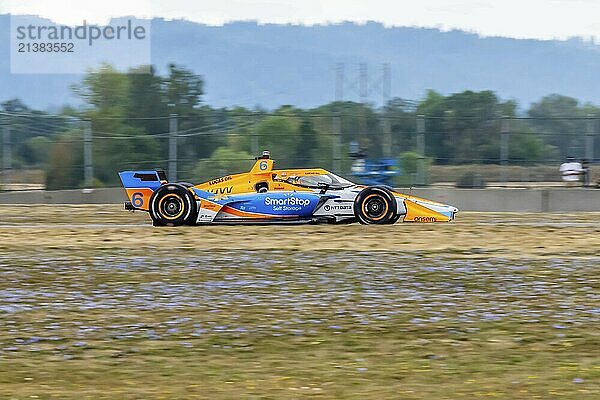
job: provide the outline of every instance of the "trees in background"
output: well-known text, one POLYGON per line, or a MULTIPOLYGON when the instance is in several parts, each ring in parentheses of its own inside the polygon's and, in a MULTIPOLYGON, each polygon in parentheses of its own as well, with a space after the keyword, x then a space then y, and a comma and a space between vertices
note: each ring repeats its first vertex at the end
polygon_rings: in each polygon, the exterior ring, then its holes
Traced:
MULTIPOLYGON (((79 113, 79 118, 91 121, 94 134, 94 156, 95 176, 102 182, 108 184, 117 183, 116 169, 152 168, 158 165, 164 165, 168 148, 169 122, 171 113, 177 115, 178 130, 186 132, 205 123, 205 113, 201 107, 201 97, 203 93, 203 82, 201 77, 182 67, 170 63, 168 67, 168 75, 164 77, 156 75, 154 67, 143 66, 121 74, 109 65, 102 65, 98 70, 88 73, 79 85, 72 89, 91 107, 79 113)), ((197 139, 180 138, 180 157, 184 159, 210 155, 197 139)))
MULTIPOLYGON (((552 146, 552 150, 558 157, 563 158, 570 156, 575 157, 583 157, 585 153, 585 139, 581 132, 587 132, 589 122, 584 119, 590 117, 596 118, 600 116, 600 109, 590 104, 580 104, 578 100, 573 98, 556 94, 552 94, 531 105, 526 115, 530 118, 530 128, 539 135, 543 135, 547 144, 552 146)), ((592 121, 593 129, 597 128, 596 121, 592 121)))
POLYGON ((250 153, 243 151, 237 150, 226 146, 217 148, 209 158, 198 161, 193 174, 198 181, 203 181, 229 174, 233 174, 247 171, 253 166, 254 158, 250 153))
MULTIPOLYGON (((57 116, 44 112, 31 109, 18 99, 13 99, 0 103, 0 111, 5 114, 0 116, 0 142, 3 142, 3 125, 10 126, 12 149, 12 166, 16 169, 28 166, 36 168, 45 168, 55 138, 70 128, 68 116, 57 116)), ((0 160, 3 156, 3 151, 0 149, 0 160)))
POLYGON ((470 91, 445 96, 433 91, 429 91, 425 99, 417 106, 417 113, 426 117, 426 147, 437 164, 490 163, 497 162, 499 157, 500 119, 504 117, 514 117, 516 113, 516 103, 511 101, 503 102, 491 91, 474 92, 470 91))
MULTIPOLYGON (((385 150, 399 159, 407 171, 414 167, 417 136, 417 118, 425 118, 425 145, 427 158, 432 163, 449 165, 481 163, 500 163, 500 141, 503 118, 510 118, 509 164, 526 164, 558 160, 568 155, 582 158, 585 145, 584 134, 590 127, 600 115, 600 109, 590 104, 581 104, 575 99, 558 95, 546 96, 519 115, 516 102, 500 100, 492 91, 467 91, 446 96, 431 90, 417 103, 396 98, 381 108, 349 101, 334 102, 310 109, 283 106, 273 111, 240 107, 213 108, 203 103, 204 83, 202 77, 181 66, 169 64, 165 76, 158 75, 154 67, 144 66, 122 73, 105 64, 87 74, 73 89, 87 105, 79 109, 65 109, 57 116, 30 109, 17 99, 0 103, 4 123, 10 125, 13 132, 15 167, 44 168, 47 172, 47 187, 52 188, 78 187, 83 183, 82 120, 92 121, 94 172, 98 184, 113 185, 117 183, 117 171, 122 169, 163 168, 167 166, 170 115, 177 115, 178 169, 181 178, 193 181, 246 170, 255 154, 269 149, 280 167, 318 166, 333 168, 334 142, 338 139, 341 146, 337 154, 344 170, 348 170, 351 160, 347 154, 353 141, 372 159, 384 155, 383 126, 390 126, 391 147, 385 150), (340 124, 339 136, 334 135, 334 122, 337 118, 340 124)), ((600 153, 600 143, 596 143, 596 154, 600 153)))

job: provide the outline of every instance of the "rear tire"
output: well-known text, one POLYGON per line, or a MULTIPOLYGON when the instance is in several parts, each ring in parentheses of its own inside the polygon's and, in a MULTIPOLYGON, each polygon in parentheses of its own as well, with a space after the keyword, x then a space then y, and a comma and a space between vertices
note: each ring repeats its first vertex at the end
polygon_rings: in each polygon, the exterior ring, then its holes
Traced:
POLYGON ((391 191, 384 187, 376 186, 364 188, 355 199, 354 206, 355 214, 358 220, 362 224, 390 224, 396 222, 396 216, 397 206, 396 201, 391 191))
POLYGON ((187 224, 192 224, 197 216, 196 201, 192 193, 186 188, 179 184, 171 184, 167 183, 156 190, 150 198, 149 211, 154 226, 179 226, 187 224))
POLYGON ((400 214, 397 214, 392 217, 392 218, 389 222, 389 224, 394 224, 398 221, 401 216, 400 214))

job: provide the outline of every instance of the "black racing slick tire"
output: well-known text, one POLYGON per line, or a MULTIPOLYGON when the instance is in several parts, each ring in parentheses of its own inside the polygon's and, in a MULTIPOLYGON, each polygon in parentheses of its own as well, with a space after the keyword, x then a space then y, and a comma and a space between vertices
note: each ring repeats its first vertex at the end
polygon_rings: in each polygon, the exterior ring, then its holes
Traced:
POLYGON ((184 186, 177 184, 170 184, 168 183, 159 187, 152 195, 150 199, 149 212, 154 226, 179 226, 188 224, 192 224, 197 217, 197 212, 196 201, 193 194, 184 186))
POLYGON ((395 198, 388 188, 377 186, 372 186, 364 189, 359 193, 355 200, 354 205, 355 214, 358 220, 362 224, 389 224, 393 223, 398 219, 396 218, 397 206, 395 198))

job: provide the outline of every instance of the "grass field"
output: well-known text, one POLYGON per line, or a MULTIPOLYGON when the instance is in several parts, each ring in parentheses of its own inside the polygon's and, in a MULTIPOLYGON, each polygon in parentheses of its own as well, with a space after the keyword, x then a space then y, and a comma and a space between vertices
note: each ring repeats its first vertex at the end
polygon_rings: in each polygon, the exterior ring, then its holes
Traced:
POLYGON ((461 213, 455 223, 428 225, 402 224, 386 227, 362 226, 279 226, 152 228, 143 213, 128 214, 116 206, 0 206, 0 398, 114 399, 209 398, 435 399, 485 398, 600 399, 600 214, 505 214, 461 213))

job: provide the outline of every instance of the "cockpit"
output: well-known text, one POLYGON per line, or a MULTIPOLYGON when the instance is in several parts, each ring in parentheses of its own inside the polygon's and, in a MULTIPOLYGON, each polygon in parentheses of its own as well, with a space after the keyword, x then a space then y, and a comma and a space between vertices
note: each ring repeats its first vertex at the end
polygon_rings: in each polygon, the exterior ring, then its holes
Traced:
POLYGON ((287 177, 278 177, 274 180, 279 180, 294 185, 309 188, 322 188, 327 187, 333 189, 341 189, 355 185, 353 183, 332 173, 326 173, 328 174, 294 176, 294 175, 287 177))

